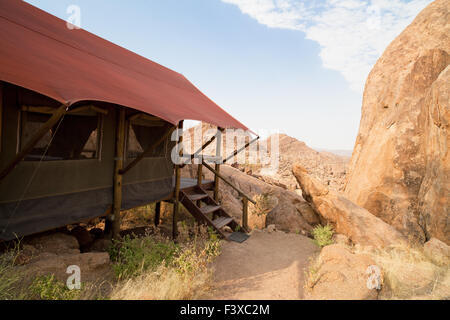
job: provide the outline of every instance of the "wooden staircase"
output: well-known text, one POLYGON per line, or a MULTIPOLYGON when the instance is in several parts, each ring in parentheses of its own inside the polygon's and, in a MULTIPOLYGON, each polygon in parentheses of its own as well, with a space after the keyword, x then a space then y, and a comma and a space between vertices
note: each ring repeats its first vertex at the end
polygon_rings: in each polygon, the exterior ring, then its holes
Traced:
POLYGON ((213 198, 209 196, 205 189, 204 189, 198 185, 187 189, 180 190, 180 201, 184 206, 194 217, 199 223, 205 224, 213 228, 221 236, 228 240, 230 233, 223 230, 225 226, 229 226, 234 231, 241 231, 248 232, 244 228, 237 223, 213 198))

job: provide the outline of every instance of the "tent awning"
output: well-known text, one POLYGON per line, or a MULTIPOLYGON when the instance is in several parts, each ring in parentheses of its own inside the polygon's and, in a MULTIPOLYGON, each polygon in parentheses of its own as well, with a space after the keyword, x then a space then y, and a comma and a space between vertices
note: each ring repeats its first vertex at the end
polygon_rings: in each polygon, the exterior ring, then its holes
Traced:
POLYGON ((235 128, 247 130, 245 126, 226 112, 207 97, 182 75, 81 29, 68 29, 64 21, 20 0, 1 0, 0 7, 0 80, 38 92, 64 104, 71 105, 81 101, 101 101, 121 105, 154 115, 174 124, 186 119, 202 121, 226 128, 235 128))

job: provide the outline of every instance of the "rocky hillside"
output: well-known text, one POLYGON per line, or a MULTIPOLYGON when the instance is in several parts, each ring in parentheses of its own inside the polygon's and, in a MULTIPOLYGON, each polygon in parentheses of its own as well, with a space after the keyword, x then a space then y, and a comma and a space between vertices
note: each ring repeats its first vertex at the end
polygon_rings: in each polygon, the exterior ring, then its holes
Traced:
POLYGON ((348 198, 395 227, 409 237, 423 242, 434 236, 450 245, 450 211, 449 207, 450 167, 450 159, 448 155, 450 111, 449 99, 450 77, 450 0, 436 0, 420 13, 411 25, 404 30, 390 45, 376 64, 367 79, 362 110, 362 116, 359 133, 351 161, 345 193, 348 198))
MULTIPOLYGON (((342 191, 345 185, 346 171, 350 157, 335 154, 327 151, 317 151, 309 147, 303 142, 284 134, 278 134, 268 137, 266 140, 258 141, 258 150, 263 150, 268 156, 272 152, 271 143, 272 139, 278 139, 279 160, 279 167, 277 171, 271 170, 273 164, 261 165, 260 159, 256 153, 249 153, 247 148, 246 154, 245 165, 242 160, 234 164, 234 167, 238 168, 259 179, 271 184, 282 187, 291 191, 299 189, 297 182, 292 173, 292 165, 297 162, 302 164, 312 176, 318 179, 333 190, 342 191)), ((204 143, 210 139, 205 136, 208 130, 215 130, 214 126, 204 124, 186 130, 184 134, 184 146, 190 151, 195 152, 204 143), (202 141, 200 141, 199 132, 203 134, 202 141)), ((227 145, 227 136, 223 133, 222 144, 224 150, 228 149, 226 154, 231 154, 237 147, 237 145, 227 145)), ((215 155, 216 142, 212 142, 205 150, 204 154, 211 155, 215 155)), ((233 165, 233 160, 228 163, 233 165)))
POLYGON ((290 190, 300 189, 292 172, 292 167, 294 163, 299 163, 308 170, 311 175, 319 180, 333 190, 341 191, 344 186, 348 161, 348 157, 337 155, 327 151, 319 152, 309 147, 303 142, 284 134, 269 137, 262 145, 267 145, 268 152, 271 152, 271 144, 272 138, 278 138, 279 150, 279 168, 276 173, 265 170, 268 167, 263 167, 251 174, 255 175, 269 183, 280 183, 290 190))

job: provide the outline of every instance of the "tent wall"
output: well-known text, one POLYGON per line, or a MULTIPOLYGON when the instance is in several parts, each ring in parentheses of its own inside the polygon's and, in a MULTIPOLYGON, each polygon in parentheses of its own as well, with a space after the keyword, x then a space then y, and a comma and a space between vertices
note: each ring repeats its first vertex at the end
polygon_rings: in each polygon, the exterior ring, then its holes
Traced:
MULTIPOLYGON (((8 240, 18 236, 22 236, 102 216, 112 204, 114 161, 115 128, 118 106, 102 103, 93 103, 108 111, 107 115, 102 115, 100 154, 97 159, 44 161, 23 161, 4 179, 0 183, 0 239, 8 240)), ((123 208, 127 209, 152 202, 170 196, 172 189, 173 164, 170 159, 170 142, 166 141, 167 155, 156 158, 145 158, 124 176, 123 197, 123 208)), ((3 82, 3 102, 2 145, 0 156, 0 168, 4 168, 14 157, 18 150, 21 131, 21 105, 58 107, 60 104, 39 94, 3 82)))

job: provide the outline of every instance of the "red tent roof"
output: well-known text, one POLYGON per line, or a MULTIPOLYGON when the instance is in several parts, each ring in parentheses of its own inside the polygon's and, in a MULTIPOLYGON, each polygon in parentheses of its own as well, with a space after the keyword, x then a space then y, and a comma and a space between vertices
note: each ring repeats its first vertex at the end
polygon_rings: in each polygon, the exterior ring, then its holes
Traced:
POLYGON ((64 21, 20 0, 0 0, 0 80, 32 90, 69 105, 82 101, 102 101, 122 105, 157 116, 173 124, 177 124, 180 120, 189 119, 203 121, 225 128, 247 128, 208 98, 182 75, 81 29, 69 30, 64 21))

